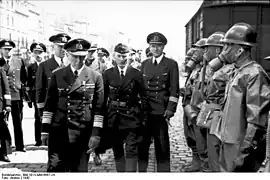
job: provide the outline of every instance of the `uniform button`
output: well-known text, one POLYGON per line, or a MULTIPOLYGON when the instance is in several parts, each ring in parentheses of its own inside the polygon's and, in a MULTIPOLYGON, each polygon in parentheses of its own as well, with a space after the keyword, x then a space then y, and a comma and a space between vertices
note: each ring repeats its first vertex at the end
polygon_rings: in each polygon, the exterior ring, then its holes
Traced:
POLYGON ((70 106, 70 103, 67 103, 68 106, 70 106))
POLYGON ((70 98, 70 96, 67 96, 67 98, 70 98))
POLYGON ((159 79, 159 77, 156 78, 159 79))
POLYGON ((72 111, 68 110, 68 114, 69 113, 72 111))
POLYGON ((119 99, 116 100, 119 101, 119 99))
POLYGON ((127 111, 127 114, 129 114, 129 111, 127 111))
POLYGON ((118 113, 119 111, 120 110, 115 111, 118 113))
POLYGON ((148 84, 150 84, 150 81, 148 81, 148 84))
POLYGON ((68 116, 68 120, 71 120, 70 116, 69 118, 68 116))
POLYGON ((69 89, 66 89, 66 91, 69 91, 69 89))

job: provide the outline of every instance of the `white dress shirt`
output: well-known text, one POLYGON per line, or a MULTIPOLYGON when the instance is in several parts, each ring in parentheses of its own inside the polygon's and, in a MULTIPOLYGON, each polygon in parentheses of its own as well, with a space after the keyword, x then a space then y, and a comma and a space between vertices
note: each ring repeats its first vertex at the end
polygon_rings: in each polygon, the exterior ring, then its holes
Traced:
POLYGON ((152 63, 153 61, 153 65, 155 63, 155 59, 156 59, 157 63, 158 64, 159 64, 164 56, 163 52, 162 55, 157 58, 155 58, 153 55, 152 63))
POLYGON ((118 66, 117 66, 120 74, 121 76, 121 71, 123 71, 124 76, 125 76, 127 69, 128 65, 127 63, 123 69, 122 69, 118 66))
MULTIPOLYGON (((83 65, 78 71, 77 69, 78 75, 79 76, 85 65, 83 65)), ((73 73, 76 74, 74 73, 76 69, 71 66, 70 66, 73 73)))
POLYGON ((58 57, 54 55, 54 57, 59 66, 61 66, 62 63, 61 58, 58 57))

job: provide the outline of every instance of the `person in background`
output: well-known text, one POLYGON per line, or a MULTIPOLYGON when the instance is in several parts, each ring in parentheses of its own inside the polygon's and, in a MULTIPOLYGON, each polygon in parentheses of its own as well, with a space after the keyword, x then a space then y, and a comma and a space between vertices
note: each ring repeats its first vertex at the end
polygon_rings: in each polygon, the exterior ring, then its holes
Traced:
POLYGON ((41 141, 41 118, 38 112, 38 110, 36 100, 36 86, 35 88, 36 76, 37 70, 39 65, 43 59, 42 58, 42 53, 46 53, 46 48, 44 44, 40 43, 32 43, 30 47, 30 51, 32 52, 31 64, 27 67, 27 77, 28 77, 26 90, 30 101, 29 100, 28 105, 31 109, 33 105, 34 107, 34 115, 35 121, 34 125, 35 129, 35 146, 40 146, 42 142, 41 141))
POLYGON ((71 38, 71 37, 64 33, 61 33, 54 35, 49 38, 49 41, 53 43, 54 55, 48 60, 44 61, 39 64, 38 69, 36 75, 36 80, 35 84, 36 92, 36 100, 39 116, 40 117, 42 117, 43 107, 44 109, 46 95, 48 86, 51 78, 52 73, 55 69, 64 67, 64 63, 63 59, 65 55, 65 51, 63 48, 64 44, 68 42, 71 38))

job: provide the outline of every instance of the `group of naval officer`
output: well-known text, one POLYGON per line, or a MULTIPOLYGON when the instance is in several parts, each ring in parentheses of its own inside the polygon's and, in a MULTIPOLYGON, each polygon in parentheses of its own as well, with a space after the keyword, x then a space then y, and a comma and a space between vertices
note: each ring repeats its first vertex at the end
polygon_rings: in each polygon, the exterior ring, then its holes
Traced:
MULTIPOLYGON (((1 86, 0 93, 5 101, 1 112, 11 112, 13 120, 15 133, 15 142, 17 150, 24 151, 22 128, 22 105, 23 99, 21 89, 26 91, 29 107, 34 107, 35 113, 35 137, 37 146, 42 144, 48 146, 48 155, 47 172, 88 172, 88 162, 91 153, 101 154, 105 153, 107 149, 112 148, 117 172, 147 172, 149 149, 152 139, 154 139, 158 172, 170 172, 170 147, 168 129, 170 118, 174 116, 178 102, 179 92, 179 75, 177 62, 172 59, 166 57, 163 51, 167 41, 166 37, 157 31, 146 36, 149 47, 146 51, 147 59, 134 69, 129 61, 131 49, 127 45, 120 43, 115 46, 112 54, 114 65, 106 70, 100 68, 96 70, 86 63, 91 49, 91 43, 84 39, 72 39, 69 35, 62 33, 51 36, 48 40, 53 43, 54 56, 43 62, 40 54, 46 51, 46 46, 41 43, 33 43, 30 48, 32 55, 29 63, 25 63, 21 58, 13 58, 20 55, 19 50, 15 48, 14 42, 5 40, 1 43, 1 48, 7 46, 13 53, 12 58, 14 62, 10 63, 10 57, 4 55, 1 71, 5 85, 1 86)), ((98 51, 100 59, 109 56, 108 51, 101 47, 98 51)), ((7 153, 3 145, 1 145, 1 152, 6 159, 7 153)), ((1 144, 6 142, 11 138, 2 138, 1 134, 1 144)))

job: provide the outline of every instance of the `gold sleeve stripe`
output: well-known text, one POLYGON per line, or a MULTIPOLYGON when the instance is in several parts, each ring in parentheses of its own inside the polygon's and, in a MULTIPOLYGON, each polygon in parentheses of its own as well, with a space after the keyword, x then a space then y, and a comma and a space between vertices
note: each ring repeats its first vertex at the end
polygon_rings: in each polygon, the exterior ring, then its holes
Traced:
POLYGON ((102 128, 103 126, 103 116, 99 115, 95 115, 94 118, 94 120, 93 127, 97 127, 102 128))
POLYGON ((5 94, 4 97, 4 99, 9 100, 11 100, 11 95, 7 94, 5 94))
POLYGON ((37 103, 37 108, 44 108, 45 104, 46 103, 37 103))
POLYGON ((178 103, 178 101, 179 99, 175 97, 171 96, 169 97, 169 101, 173 102, 178 103))
POLYGON ((53 114, 52 112, 44 111, 43 114, 42 119, 42 123, 52 124, 51 123, 51 122, 53 114))

